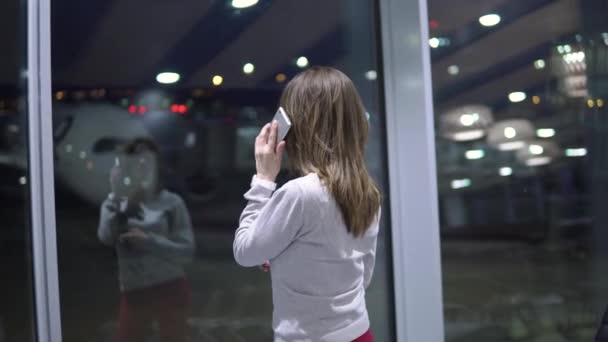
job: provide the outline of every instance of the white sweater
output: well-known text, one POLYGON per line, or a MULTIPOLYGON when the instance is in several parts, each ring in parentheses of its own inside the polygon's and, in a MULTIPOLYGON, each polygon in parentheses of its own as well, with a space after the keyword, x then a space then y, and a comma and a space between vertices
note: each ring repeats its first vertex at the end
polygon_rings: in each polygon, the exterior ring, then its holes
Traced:
POLYGON ((98 232, 98 236, 102 243, 116 248, 118 258, 120 285, 123 292, 144 288, 185 277, 183 265, 191 260, 194 253, 194 240, 190 216, 182 199, 176 194, 163 190, 153 199, 145 203, 140 204, 140 217, 127 217, 118 202, 112 194, 102 205, 98 232), (135 227, 142 229, 150 237, 145 242, 133 245, 119 242, 119 235, 135 227))
POLYGON ((271 264, 271 273, 274 311, 273 316, 273 326, 276 342, 312 341, 317 342, 347 342, 356 339, 369 329, 369 321, 365 300, 365 290, 371 281, 374 265, 380 212, 363 237, 356 238, 347 231, 338 205, 315 173, 288 182, 273 194, 276 184, 254 178, 250 189, 245 195, 248 203, 241 216, 233 247, 235 259, 240 265, 248 267, 260 265, 269 260, 271 264))

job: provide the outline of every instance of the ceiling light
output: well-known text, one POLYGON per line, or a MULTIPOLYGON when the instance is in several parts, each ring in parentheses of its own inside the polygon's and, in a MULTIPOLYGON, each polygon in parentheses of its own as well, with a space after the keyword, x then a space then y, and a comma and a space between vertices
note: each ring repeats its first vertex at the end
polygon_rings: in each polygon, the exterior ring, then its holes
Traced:
POLYGON ((177 82, 180 80, 180 76, 178 73, 172 72, 161 72, 163 73, 159 73, 156 77, 157 82, 161 83, 162 84, 172 84, 177 82))
POLYGON ((538 70, 543 69, 545 68, 546 64, 545 60, 541 59, 537 59, 534 63, 534 68, 538 70))
POLYGON ((275 80, 280 83, 285 82, 285 81, 287 78, 286 74, 280 73, 276 75, 275 80))
POLYGON ((253 6, 258 3, 258 0, 232 0, 232 7, 242 9, 240 8, 245 8, 253 6))
POLYGON ((457 75, 459 72, 459 67, 456 65, 450 65, 447 70, 450 75, 457 75))
POLYGON ((487 27, 491 27, 496 25, 501 22, 501 17, 497 14, 486 14, 488 15, 481 16, 479 19, 480 24, 483 26, 487 27))
POLYGON ((521 102, 525 100, 526 98, 526 94, 525 92, 517 91, 515 92, 511 92, 508 96, 509 100, 514 103, 521 102))
POLYGON ((474 130, 458 132, 452 134, 451 137, 454 141, 465 141, 476 140, 482 138, 485 134, 484 130, 479 129, 475 130, 474 130))
POLYGON ((433 37, 429 39, 429 44, 431 48, 435 48, 439 47, 440 43, 440 40, 438 38, 434 37, 433 37))
POLYGON ((508 139, 510 139, 514 138, 517 134, 515 128, 508 126, 509 127, 505 127, 503 132, 505 137, 508 139))
POLYGON ((219 75, 214 75, 212 79, 212 82, 214 86, 220 86, 223 82, 223 77, 219 75))
POLYGON ((309 64, 309 62, 307 58, 308 57, 302 56, 297 59, 296 64, 298 67, 303 68, 307 67, 309 64))
POLYGON ((535 96, 532 97, 532 100, 533 104, 537 105, 540 104, 541 100, 541 98, 540 97, 535 95, 535 96))
POLYGON ((568 148, 570 149, 566 149, 565 154, 568 157, 582 157, 587 155, 587 149, 585 148, 568 148))
POLYGON ((463 188, 468 187, 471 185, 471 180, 467 178, 463 179, 456 179, 451 181, 451 185, 452 189, 459 189, 463 188))
POLYGON ((511 141, 513 142, 508 142, 502 143, 498 145, 498 149, 501 151, 511 151, 520 149, 524 147, 525 147, 526 143, 523 141, 511 141))
POLYGON ((485 156, 485 152, 483 150, 477 149, 479 150, 470 150, 466 151, 465 155, 466 159, 473 160, 481 159, 485 156))
POLYGON ((551 128, 539 128, 541 129, 537 129, 536 134, 538 137, 543 138, 549 138, 554 136, 555 134, 555 130, 551 128))
POLYGON ((477 113, 472 113, 468 114, 462 114, 460 118, 460 122, 463 126, 467 126, 467 127, 471 126, 476 123, 479 119, 479 114, 477 113))
POLYGON ((245 63, 243 67, 243 72, 246 74, 250 74, 254 72, 255 68, 255 66, 251 63, 245 63))
POLYGON ((365 75, 366 79, 372 81, 376 80, 377 78, 377 72, 374 70, 370 70, 365 73, 365 75))
POLYGON ((539 166, 549 164, 552 160, 552 158, 550 157, 543 156, 541 157, 536 157, 528 159, 525 163, 526 165, 531 167, 535 166, 539 166))
POLYGON ((539 155, 543 154, 544 150, 544 149, 542 146, 534 144, 533 144, 528 147, 530 153, 534 155, 539 155))
POLYGON ((513 171, 511 167, 501 167, 499 170, 499 175, 504 177, 512 175, 513 171))

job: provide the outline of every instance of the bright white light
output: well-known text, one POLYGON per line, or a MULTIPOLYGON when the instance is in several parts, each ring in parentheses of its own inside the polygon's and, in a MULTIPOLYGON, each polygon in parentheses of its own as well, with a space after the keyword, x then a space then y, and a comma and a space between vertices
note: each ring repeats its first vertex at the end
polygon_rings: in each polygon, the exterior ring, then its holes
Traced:
POLYGON ((485 152, 482 150, 467 150, 465 154, 466 159, 473 160, 481 159, 485 156, 485 152))
POLYGON ((496 25, 501 22, 501 17, 497 14, 486 14, 488 15, 481 16, 479 19, 480 24, 486 27, 491 27, 496 25))
POLYGON ((549 138, 554 136, 555 134, 555 130, 551 128, 539 128, 541 129, 537 129, 536 134, 538 137, 543 138, 549 138))
POLYGON ((447 68, 447 72, 451 75, 455 75, 459 74, 459 67, 456 65, 452 65, 447 68))
POLYGON ((456 179, 451 181, 451 185, 452 189, 459 189, 463 188, 468 187, 471 185, 471 180, 467 178, 463 179, 456 179))
POLYGON ((214 86, 220 86, 223 82, 223 77, 219 75, 214 75, 212 79, 212 82, 214 86))
POLYGON ((526 94, 525 92, 517 91, 515 92, 511 92, 508 96, 509 100, 514 103, 521 102, 525 100, 526 98, 526 94))
POLYGON ((250 74, 254 72, 255 68, 255 66, 251 63, 245 63, 243 67, 243 72, 246 74, 250 74))
POLYGON ((523 141, 510 141, 512 142, 508 142, 502 143, 498 145, 498 149, 501 151, 511 151, 520 149, 524 147, 525 147, 526 143, 523 141))
POLYGON ((499 170, 499 175, 504 177, 512 175, 513 171, 511 167, 501 167, 499 170))
POLYGON ((517 134, 515 128, 508 126, 510 127, 505 127, 503 132, 505 137, 508 139, 510 139, 514 138, 517 134))
POLYGON ((189 132, 186 136, 184 143, 185 147, 190 148, 194 147, 196 144, 197 137, 195 132, 189 132))
POLYGON ((570 149, 566 149, 565 153, 567 157, 582 157, 587 155, 587 149, 585 148, 568 148, 570 149))
POLYGON ((440 43, 440 40, 438 38, 434 37, 433 37, 429 39, 429 44, 431 48, 435 48, 439 47, 440 43))
POLYGON ((464 126, 468 126, 467 127, 471 126, 476 123, 479 119, 479 114, 477 113, 471 113, 469 114, 465 114, 461 115, 460 119, 460 123, 464 126))
POLYGON ((28 184, 27 183, 27 178, 23 176, 19 178, 19 184, 24 185, 28 184))
POLYGON ((376 80, 377 78, 377 72, 374 70, 370 70, 365 73, 365 75, 366 79, 372 81, 376 80))
POLYGON ((564 47, 560 45, 560 46, 557 47, 558 52, 561 54, 565 53, 564 52, 564 47))
POLYGON ((526 165, 531 167, 535 166, 539 166, 548 164, 553 160, 549 157, 547 156, 543 156, 541 157, 536 157, 526 160, 526 165))
POLYGON ((304 68, 308 66, 309 62, 307 58, 308 57, 302 56, 298 58, 296 62, 296 65, 301 68, 304 68))
POLYGON ((564 45, 563 48, 565 53, 570 53, 572 50, 571 46, 569 45, 564 45))
POLYGON ((529 146, 529 152, 534 155, 539 155, 543 154, 544 150, 544 149, 542 146, 534 144, 533 144, 529 146))
POLYGON ((482 138, 485 134, 484 130, 478 129, 479 130, 474 130, 459 132, 454 133, 452 136, 452 140, 457 141, 467 141, 476 140, 482 138))
POLYGON ((546 63, 543 59, 539 59, 535 61, 534 64, 535 69, 540 70, 540 69, 544 69, 546 65, 546 63))
POLYGON ((163 73, 159 73, 156 77, 157 82, 161 83, 162 84, 172 84, 177 82, 180 80, 180 76, 178 73, 172 72, 161 72, 163 73))
POLYGON ((258 3, 258 0, 232 0, 232 7, 242 9, 240 8, 245 8, 250 7, 258 3))

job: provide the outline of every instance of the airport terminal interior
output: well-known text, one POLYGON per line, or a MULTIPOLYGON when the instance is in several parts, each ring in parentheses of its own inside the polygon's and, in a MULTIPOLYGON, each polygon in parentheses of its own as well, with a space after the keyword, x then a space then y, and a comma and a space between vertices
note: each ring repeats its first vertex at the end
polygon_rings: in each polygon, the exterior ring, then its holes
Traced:
MULTIPOLYGON (((51 9, 52 124, 58 272, 62 335, 65 342, 110 342, 116 339, 120 299, 116 251, 100 242, 97 232, 102 204, 110 192, 110 173, 123 145, 138 137, 152 138, 159 147, 164 187, 183 198, 192 221, 196 253, 186 272, 192 291, 192 308, 187 321, 191 341, 232 342, 272 340, 270 275, 256 268, 244 269, 234 263, 231 245, 255 166, 253 142, 261 127, 273 117, 284 85, 299 72, 315 65, 333 66, 345 72, 356 84, 369 116, 370 137, 367 147, 368 168, 385 195, 383 207, 390 207, 384 81, 391 70, 383 66, 380 1, 160 0, 52 0, 51 9)), ((608 300, 608 179, 608 2, 600 0, 428 0, 428 42, 421 45, 429 51, 435 139, 445 341, 451 342, 591 342, 608 300)), ((0 4, 0 146, 0 211, 3 225, 0 237, 3 277, 0 287, 0 342, 32 342, 36 340, 28 147, 27 1, 3 0, 0 4)), ((382 219, 374 279, 366 297, 376 341, 396 341, 392 250, 400 247, 392 243, 390 214, 388 209, 382 219)), ((149 341, 159 341, 157 324, 148 326, 149 341)), ((279 175, 281 185, 293 177, 287 167, 279 175)))

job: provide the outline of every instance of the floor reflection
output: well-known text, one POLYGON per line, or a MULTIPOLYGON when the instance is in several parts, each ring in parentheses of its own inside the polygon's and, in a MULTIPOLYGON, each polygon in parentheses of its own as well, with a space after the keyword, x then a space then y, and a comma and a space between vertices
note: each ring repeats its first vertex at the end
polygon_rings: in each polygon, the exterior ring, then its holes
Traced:
POLYGON ((592 260, 587 253, 560 245, 519 243, 444 241, 442 245, 444 298, 446 323, 446 340, 450 342, 522 341, 531 342, 591 341, 604 303, 598 300, 598 290, 593 277, 592 260))

